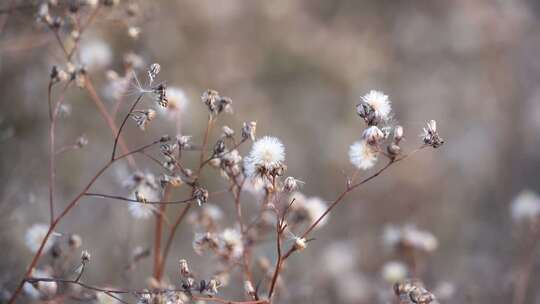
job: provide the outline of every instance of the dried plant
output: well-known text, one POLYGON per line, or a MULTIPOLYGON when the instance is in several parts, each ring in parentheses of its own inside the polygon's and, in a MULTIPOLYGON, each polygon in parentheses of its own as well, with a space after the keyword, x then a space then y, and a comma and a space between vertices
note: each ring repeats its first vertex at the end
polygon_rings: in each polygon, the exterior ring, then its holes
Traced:
MULTIPOLYGON (((404 127, 396 124, 389 96, 374 90, 361 97, 356 112, 365 128, 358 140, 349 147, 348 156, 355 171, 347 177, 342 189, 329 204, 317 197, 309 197, 299 192, 303 181, 288 175, 285 146, 278 137, 266 136, 257 138, 256 131, 265 128, 247 119, 239 130, 224 124, 218 137, 212 136, 223 114, 232 113, 233 100, 210 88, 201 94, 201 103, 206 109, 208 118, 201 138, 180 134, 148 139, 145 145, 131 149, 123 136, 127 128, 138 127, 142 133, 159 117, 158 112, 163 112, 174 119, 185 106, 185 95, 181 89, 168 87, 160 78, 161 65, 154 63, 142 72, 140 58, 131 53, 126 55, 124 75, 109 70, 105 89, 115 101, 112 108, 104 105, 92 81, 92 69, 106 65, 111 58, 106 45, 84 45, 81 38, 102 12, 116 9, 117 1, 82 1, 41 1, 36 6, 38 22, 52 33, 64 55, 64 61, 51 69, 47 94, 49 113, 49 224, 37 223, 28 230, 24 239, 34 256, 8 303, 15 303, 23 291, 29 296, 59 304, 66 298, 104 303, 108 297, 122 303, 186 303, 192 301, 203 301, 223 303, 272 303, 285 286, 283 275, 290 257, 308 249, 315 230, 323 226, 332 224, 329 214, 353 191, 365 185, 393 166, 426 147, 439 148, 444 143, 434 120, 430 120, 420 136, 418 148, 409 152, 404 151, 404 127), (153 272, 146 290, 98 287, 85 283, 84 271, 97 262, 90 258, 92 252, 105 249, 95 248, 82 251, 77 263, 72 259, 82 248, 82 238, 77 235, 61 235, 56 233, 57 226, 85 197, 126 203, 132 216, 140 220, 156 217, 154 246, 150 249, 139 248, 125 259, 130 260, 127 269, 133 269, 144 257, 153 256, 153 272), (58 120, 66 111, 65 96, 75 85, 86 91, 113 134, 109 159, 67 205, 59 204, 56 196, 56 158, 73 149, 81 149, 91 144, 83 135, 71 146, 58 148, 56 142, 58 120), (187 218, 194 230, 193 250, 198 253, 208 253, 215 257, 215 276, 202 278, 191 271, 187 261, 180 256, 171 257, 179 261, 177 273, 180 280, 172 280, 163 274, 177 230, 187 218), (123 183, 130 196, 102 193, 95 186, 97 180, 115 164, 126 160, 133 172, 123 183), (240 273, 245 296, 243 300, 222 299, 218 294, 237 268, 240 273), (213 198, 225 194, 232 196, 235 211, 233 227, 223 227, 220 219, 224 216, 213 198), (273 262, 255 255, 254 247, 268 239, 275 243, 276 258, 273 262), (228 182, 226 190, 211 190, 200 177, 205 169, 228 182), (136 153, 159 165, 160 172, 140 172, 134 157, 136 153), (242 195, 245 191, 256 192, 258 212, 250 214, 245 211, 242 195), (135 88, 135 97, 117 126, 117 119, 126 101, 123 97, 133 83, 135 88), (164 217, 168 205, 184 205, 173 222, 164 217), (190 196, 180 200, 171 200, 172 193, 179 188, 189 189, 190 196), (198 153, 198 162, 192 163, 185 159, 187 153, 198 153), (250 152, 243 156, 239 148, 251 144, 250 152), (51 253, 52 263, 44 263, 43 255, 51 253)), ((396 281, 407 275, 415 276, 418 252, 429 253, 437 247, 437 240, 432 234, 406 225, 400 228, 391 227, 385 239, 389 246, 399 251, 407 265, 397 262, 385 265, 384 276, 388 281, 396 281)), ((396 285, 395 291, 402 303, 429 304, 435 297, 418 283, 407 282, 396 285)), ((135 39, 141 32, 138 27, 130 26, 126 34, 135 39)), ((128 6, 125 12, 135 16, 138 10, 135 6, 128 6)))

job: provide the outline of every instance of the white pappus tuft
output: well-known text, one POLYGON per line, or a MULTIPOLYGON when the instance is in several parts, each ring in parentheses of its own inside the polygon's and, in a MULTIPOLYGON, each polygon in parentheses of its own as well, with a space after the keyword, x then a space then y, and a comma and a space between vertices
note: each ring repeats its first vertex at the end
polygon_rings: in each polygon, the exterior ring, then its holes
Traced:
POLYGON ((361 140, 352 144, 349 149, 349 157, 350 161, 353 165, 359 169, 365 170, 369 169, 374 166, 377 160, 377 153, 376 149, 365 140, 361 140))
POLYGON ((369 93, 361 97, 362 101, 369 105, 374 112, 375 116, 381 120, 388 120, 392 109, 391 107, 391 103, 387 95, 382 92, 374 90, 371 90, 369 93))
POLYGON ((159 110, 167 119, 173 120, 177 119, 181 113, 185 113, 186 107, 188 106, 189 100, 185 92, 181 88, 175 87, 167 87, 167 98, 168 102, 166 108, 160 107, 159 110))
POLYGON ((517 222, 524 221, 532 221, 540 219, 540 196, 530 190, 524 190, 517 195, 512 202, 510 209, 512 219, 517 222))
MULTIPOLYGON (((25 242, 27 247, 34 253, 38 251, 41 244, 47 233, 49 229, 49 225, 42 223, 36 223, 31 226, 27 231, 25 237, 25 242)), ((52 247, 53 241, 50 237, 45 244, 42 252, 46 252, 52 247)))
POLYGON ((285 159, 285 149, 283 144, 278 138, 274 137, 265 136, 254 143, 248 156, 245 158, 244 163, 245 172, 248 177, 259 177, 265 174, 281 168, 285 159))

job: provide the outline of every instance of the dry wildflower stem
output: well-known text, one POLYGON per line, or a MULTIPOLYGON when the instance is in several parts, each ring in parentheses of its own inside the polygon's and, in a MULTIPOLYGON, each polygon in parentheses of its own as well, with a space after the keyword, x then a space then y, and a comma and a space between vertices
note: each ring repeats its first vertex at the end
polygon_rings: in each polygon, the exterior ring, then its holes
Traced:
POLYGON ((529 236, 529 238, 527 241, 526 248, 521 259, 517 274, 517 277, 514 284, 513 304, 521 304, 525 303, 526 296, 530 278, 533 268, 538 248, 540 244, 540 226, 536 222, 531 228, 532 232, 529 236))
MULTIPOLYGON (((159 282, 161 281, 162 271, 162 266, 161 268, 163 258, 161 252, 161 240, 162 236, 163 220, 166 209, 166 205, 161 205, 159 209, 159 213, 156 214, 156 223, 154 245, 154 275, 155 279, 159 282)), ((168 200, 170 196, 171 190, 168 184, 164 190, 164 197, 163 195, 164 200, 168 200)))
POLYGON ((27 268, 23 278, 14 292, 8 303, 14 303, 21 290, 26 278, 30 276, 32 269, 36 266, 45 245, 52 233, 61 220, 75 207, 80 200, 100 176, 113 164, 117 161, 144 150, 153 146, 161 142, 161 139, 138 148, 108 161, 91 179, 83 189, 64 209, 52 222, 48 230, 32 260, 27 268))
POLYGON ((141 93, 132 105, 129 111, 125 116, 121 124, 115 137, 115 138, 112 151, 111 159, 112 161, 115 157, 116 151, 119 139, 122 131, 125 125, 131 114, 135 108, 142 99, 145 93, 141 93))
MULTIPOLYGON (((125 153, 129 151, 126 143, 122 135, 119 131, 114 120, 114 115, 110 114, 102 100, 97 93, 90 77, 87 77, 86 80, 85 88, 89 94, 92 101, 96 106, 99 112, 109 127, 114 138, 117 134, 121 134, 118 137, 118 143, 122 153, 125 153)), ((131 155, 127 159, 129 165, 134 169, 138 168, 135 161, 131 155)))
POLYGON ((155 294, 161 294, 173 292, 179 292, 186 293, 192 300, 199 301, 204 301, 217 303, 230 304, 259 304, 270 303, 266 300, 244 301, 232 301, 216 297, 212 297, 198 296, 191 294, 190 292, 183 289, 168 289, 148 291, 140 291, 121 289, 112 289, 102 288, 83 283, 77 280, 71 280, 51 278, 29 278, 24 281, 31 283, 40 282, 54 282, 61 283, 78 285, 89 290, 106 293, 108 295, 123 303, 129 303, 124 301, 120 298, 113 295, 118 294, 130 294, 134 295, 155 294))
MULTIPOLYGON (((309 235, 316 227, 329 213, 337 205, 352 191, 370 181, 378 176, 394 164, 409 157, 427 146, 425 145, 407 154, 395 159, 390 159, 388 163, 373 174, 365 178, 357 183, 353 184, 354 180, 348 180, 345 190, 338 196, 315 222, 309 226, 306 230, 299 238, 306 239, 309 235)), ((278 228, 277 237, 278 257, 269 290, 269 299, 271 299, 277 280, 282 269, 283 263, 297 250, 295 246, 291 247, 284 255, 281 255, 280 239, 282 233, 278 228)))
MULTIPOLYGON (((214 111, 209 115, 201 146, 198 165, 195 175, 187 174, 181 163, 181 148, 177 159, 173 159, 174 173, 181 173, 193 180, 182 181, 191 188, 191 197, 183 200, 169 200, 173 189, 167 185, 164 190, 163 200, 148 202, 121 196, 88 192, 98 178, 118 160, 127 159, 131 167, 136 168, 136 164, 131 155, 141 153, 160 165, 166 167, 157 158, 145 153, 146 149, 166 140, 161 139, 131 151, 127 147, 122 133, 131 115, 148 91, 142 89, 118 128, 115 122, 116 113, 122 103, 121 99, 117 101, 111 114, 98 94, 89 76, 84 71, 84 87, 113 134, 114 140, 110 159, 95 175, 75 198, 55 218, 54 205, 56 155, 71 148, 66 146, 57 151, 55 147, 55 125, 60 107, 64 101, 66 92, 74 77, 66 83, 56 104, 52 102, 53 80, 48 85, 48 98, 50 123, 49 134, 50 153, 49 158, 49 199, 51 223, 48 230, 17 288, 8 303, 14 303, 25 282, 47 281, 78 285, 87 289, 104 293, 122 303, 128 303, 114 294, 129 294, 138 295, 152 293, 185 292, 192 300, 236 304, 248 304, 269 303, 276 292, 276 285, 286 260, 296 251, 306 246, 303 242, 301 247, 296 245, 285 251, 283 240, 287 226, 286 218, 294 199, 283 212, 276 208, 276 243, 277 259, 268 290, 268 300, 259 300, 257 291, 248 295, 253 301, 236 302, 214 297, 194 296, 190 290, 156 289, 149 291, 138 291, 105 289, 79 282, 85 265, 75 280, 51 278, 29 278, 37 264, 48 240, 61 220, 75 207, 82 197, 96 197, 133 203, 161 205, 155 215, 153 276, 160 284, 163 277, 166 263, 176 232, 191 208, 205 166, 218 156, 216 150, 206 158, 209 142, 210 135, 217 115, 214 111), (169 224, 165 214, 168 204, 186 204, 179 212, 174 224, 170 226, 166 240, 163 245, 164 224, 169 224), (117 158, 117 149, 121 151, 117 158)), ((253 225, 245 225, 241 205, 241 195, 247 178, 245 174, 227 173, 231 183, 228 191, 233 197, 236 216, 236 222, 239 226, 241 239, 243 246, 241 261, 233 261, 228 267, 227 272, 237 266, 242 266, 244 280, 254 287, 250 259, 252 244, 247 232, 253 225)), ((406 158, 415 152, 394 159, 383 151, 377 151, 391 160, 375 173, 354 184, 358 170, 347 182, 346 188, 306 230, 299 238, 305 241, 308 236, 317 226, 350 192, 373 179, 394 164, 406 158)), ((74 28, 80 34, 74 38, 74 45, 68 50, 63 42, 59 28, 51 28, 53 34, 64 54, 67 62, 71 63, 73 57, 80 48, 81 36, 98 15, 100 8, 99 4, 84 23, 81 15, 74 13, 74 28)), ((273 175, 272 185, 275 192, 266 196, 261 212, 262 215, 271 198, 275 200, 275 206, 279 206, 279 192, 280 184, 273 175)), ((235 150, 248 139, 242 133, 242 141, 236 142, 233 136, 227 136, 232 142, 232 149, 218 155, 221 157, 235 150)), ((528 279, 527 275, 517 290, 524 294, 528 279)), ((522 300, 513 304, 522 304, 522 300)), ((254 140, 254 132, 250 137, 254 140)))
POLYGON ((52 91, 54 84, 52 79, 50 79, 48 87, 48 95, 49 117, 49 198, 50 220, 51 225, 54 219, 54 201, 55 185, 56 167, 55 128, 59 110, 65 99, 65 95, 70 84, 71 84, 71 80, 64 85, 61 94, 58 100, 54 106, 52 99, 52 91))

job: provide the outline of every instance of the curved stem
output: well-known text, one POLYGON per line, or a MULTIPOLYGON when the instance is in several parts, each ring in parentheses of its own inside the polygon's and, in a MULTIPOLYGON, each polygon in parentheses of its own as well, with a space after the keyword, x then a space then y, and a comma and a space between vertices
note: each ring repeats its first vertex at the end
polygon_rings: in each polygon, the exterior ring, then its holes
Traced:
MULTIPOLYGON (((63 279, 53 278, 27 278, 25 282, 33 283, 40 282, 53 282, 78 285, 84 288, 95 291, 99 292, 103 292, 109 295, 116 294, 131 294, 135 295, 154 294, 163 294, 173 292, 181 292, 185 293, 192 299, 196 301, 203 301, 220 303, 227 304, 259 304, 270 303, 266 300, 246 301, 233 301, 215 297, 195 296, 191 292, 184 289, 162 289, 149 291, 147 290, 139 291, 135 290, 102 288, 83 283, 79 281, 63 279)), ((128 303, 121 300, 122 303, 128 303)), ((115 299, 119 300, 116 296, 115 299)))
POLYGON ((104 194, 87 192, 83 195, 93 197, 105 198, 123 201, 134 203, 146 204, 163 205, 182 204, 189 203, 195 199, 195 198, 192 197, 187 199, 182 200, 170 201, 164 200, 166 201, 154 201, 140 202, 135 199, 132 199, 125 197, 113 195, 104 194))
POLYGON ((116 150, 121 133, 130 115, 133 111, 137 105, 142 99, 144 93, 141 93, 136 100, 132 105, 129 111, 124 118, 115 137, 111 159, 112 160, 115 158, 116 150))
POLYGON ((37 251, 31 261, 22 279, 8 302, 9 304, 13 304, 22 290, 25 281, 31 274, 33 269, 37 264, 42 254, 45 245, 52 233, 59 223, 77 204, 84 195, 101 175, 115 162, 152 146, 162 141, 158 140, 150 144, 145 145, 134 150, 119 156, 109 161, 95 174, 83 189, 64 209, 54 220, 51 224, 37 251))
POLYGON ((58 114, 60 108, 63 103, 67 89, 71 83, 69 80, 64 86, 61 93, 56 105, 53 105, 52 98, 52 91, 53 83, 51 79, 48 86, 48 94, 49 116, 49 179, 48 183, 49 189, 49 200, 50 222, 51 226, 54 219, 54 201, 55 185, 56 173, 55 130, 58 114))
MULTIPOLYGON (((85 87, 93 103, 94 103, 100 114, 106 122, 110 129, 113 137, 118 134, 118 129, 114 120, 114 115, 111 115, 102 100, 97 93, 90 77, 87 76, 87 79, 85 87)), ((125 153, 129 151, 126 143, 121 133, 118 138, 118 142, 121 152, 125 153)), ((129 164, 133 169, 137 169, 136 161, 131 156, 127 158, 129 164)))

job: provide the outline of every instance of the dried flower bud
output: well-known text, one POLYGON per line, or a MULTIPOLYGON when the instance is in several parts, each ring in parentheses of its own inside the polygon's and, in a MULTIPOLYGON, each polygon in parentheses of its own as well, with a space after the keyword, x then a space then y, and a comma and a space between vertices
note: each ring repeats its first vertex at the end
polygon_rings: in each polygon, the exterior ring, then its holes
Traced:
POLYGON ((148 73, 148 75, 150 83, 152 83, 155 79, 159 73, 160 71, 160 65, 157 63, 153 63, 150 67, 147 73, 148 73))
POLYGON ((254 297, 255 295, 255 290, 252 283, 250 281, 246 280, 245 282, 244 280, 244 290, 247 295, 251 297, 254 297))
POLYGON ((400 146, 395 143, 388 144, 387 151, 392 158, 394 158, 400 154, 401 150, 400 146))
POLYGON ((228 137, 230 138, 234 136, 234 130, 229 127, 225 125, 225 126, 222 127, 223 135, 223 137, 228 137))
POLYGON ((88 140, 86 136, 82 135, 83 136, 78 137, 76 142, 76 146, 79 148, 82 148, 88 144, 88 140))
POLYGON ((251 121, 249 122, 245 122, 243 123, 242 134, 242 138, 245 140, 249 139, 253 141, 255 140, 256 128, 256 123, 255 121, 251 121))
POLYGON ((209 163, 212 167, 217 168, 219 168, 221 165, 221 159, 219 158, 213 158, 211 159, 210 159, 209 163))
POLYGON ((286 178, 284 182, 284 189, 282 189, 286 192, 293 192, 297 190, 298 188, 298 184, 302 182, 296 179, 297 178, 291 177, 290 176, 286 178))
POLYGON ((224 112, 228 113, 232 113, 232 99, 229 97, 222 97, 219 101, 218 107, 217 110, 218 113, 224 112))
POLYGON ((163 167, 167 170, 171 172, 173 172, 175 170, 176 166, 176 161, 172 158, 166 157, 166 161, 163 163, 163 167))
POLYGON ((219 139, 214 146, 214 155, 219 155, 226 151, 226 148, 225 143, 223 139, 219 139))
POLYGON ((214 278, 206 282, 203 280, 201 281, 200 286, 200 292, 207 295, 213 295, 211 296, 218 294, 218 288, 221 287, 221 283, 216 279, 214 278))
POLYGON ((141 192, 137 191, 135 191, 135 197, 137 201, 138 202, 142 203, 146 203, 147 201, 145 197, 141 192))
POLYGON ((50 25, 53 30, 59 30, 63 24, 63 21, 61 17, 55 17, 50 21, 50 25))
POLYGON ((52 82, 56 83, 57 82, 67 81, 69 76, 68 75, 66 72, 56 66, 53 66, 51 70, 50 77, 52 82))
POLYGON ((399 142, 403 139, 404 131, 403 127, 399 125, 394 128, 394 143, 399 144, 399 142))
POLYGON ((152 93, 155 95, 155 99, 159 106, 166 109, 168 106, 168 102, 166 85, 163 83, 158 85, 152 89, 152 93))
POLYGON ((180 259, 179 263, 180 269, 180 273, 182 276, 182 277, 186 278, 191 276, 191 271, 190 273, 189 267, 187 262, 188 261, 184 259, 180 259))
POLYGON ((369 93, 361 97, 361 103, 356 106, 356 111, 359 116, 363 118, 366 123, 371 126, 374 126, 378 124, 382 121, 387 121, 390 117, 391 107, 391 103, 387 96, 383 92, 372 90, 369 93))
POLYGON ((86 70, 83 68, 79 68, 73 75, 72 73, 72 77, 74 77, 75 82, 78 88, 84 88, 86 85, 86 70))
POLYGON ((173 176, 170 181, 170 184, 174 187, 180 187, 183 183, 183 179, 182 181, 181 177, 177 176, 173 176))
POLYGON ((422 283, 416 280, 407 280, 395 283, 394 285, 394 292, 400 299, 404 299, 407 303, 411 302, 417 304, 429 304, 435 300, 435 296, 427 290, 424 287, 422 283))
POLYGON ((81 261, 82 263, 86 263, 90 261, 91 255, 87 250, 83 250, 81 254, 81 261))
POLYGON ((171 137, 168 135, 162 135, 160 138, 160 142, 167 142, 171 140, 171 137))
POLYGON ((187 177, 191 177, 193 175, 193 171, 191 169, 187 168, 183 170, 184 175, 187 177))
POLYGON ((301 251, 305 249, 307 247, 307 243, 305 238, 297 237, 296 236, 294 240, 295 242, 294 246, 295 250, 301 251))
POLYGON ((130 117, 134 120, 139 128, 144 131, 149 122, 155 117, 156 113, 153 109, 149 109, 147 110, 143 110, 133 111, 130 113, 130 117))
POLYGON ((186 148, 190 146, 191 136, 181 135, 177 135, 176 139, 180 149, 182 149, 186 148))
POLYGON ((435 120, 431 120, 427 123, 427 127, 423 129, 423 131, 422 138, 424 143, 433 147, 433 148, 437 148, 441 146, 444 142, 443 138, 439 136, 437 129, 437 125, 435 120))
POLYGON ((170 144, 167 143, 160 145, 160 151, 163 155, 167 156, 171 156, 174 152, 177 146, 176 144, 170 144))
POLYGON ((131 26, 128 29, 128 36, 133 39, 137 39, 139 36, 141 32, 141 29, 139 27, 131 26))
POLYGON ((362 136, 364 140, 366 140, 367 143, 371 145, 376 145, 378 144, 380 140, 384 139, 385 136, 383 132, 376 126, 370 126, 364 130, 362 136))
POLYGON ((218 92, 214 90, 208 89, 209 90, 205 91, 201 97, 202 102, 207 106, 210 113, 213 114, 217 114, 218 112, 218 107, 220 103, 221 98, 218 92))
POLYGON ((194 197, 197 202, 198 206, 202 206, 203 204, 207 202, 209 194, 207 190, 201 187, 196 187, 193 194, 194 197))

